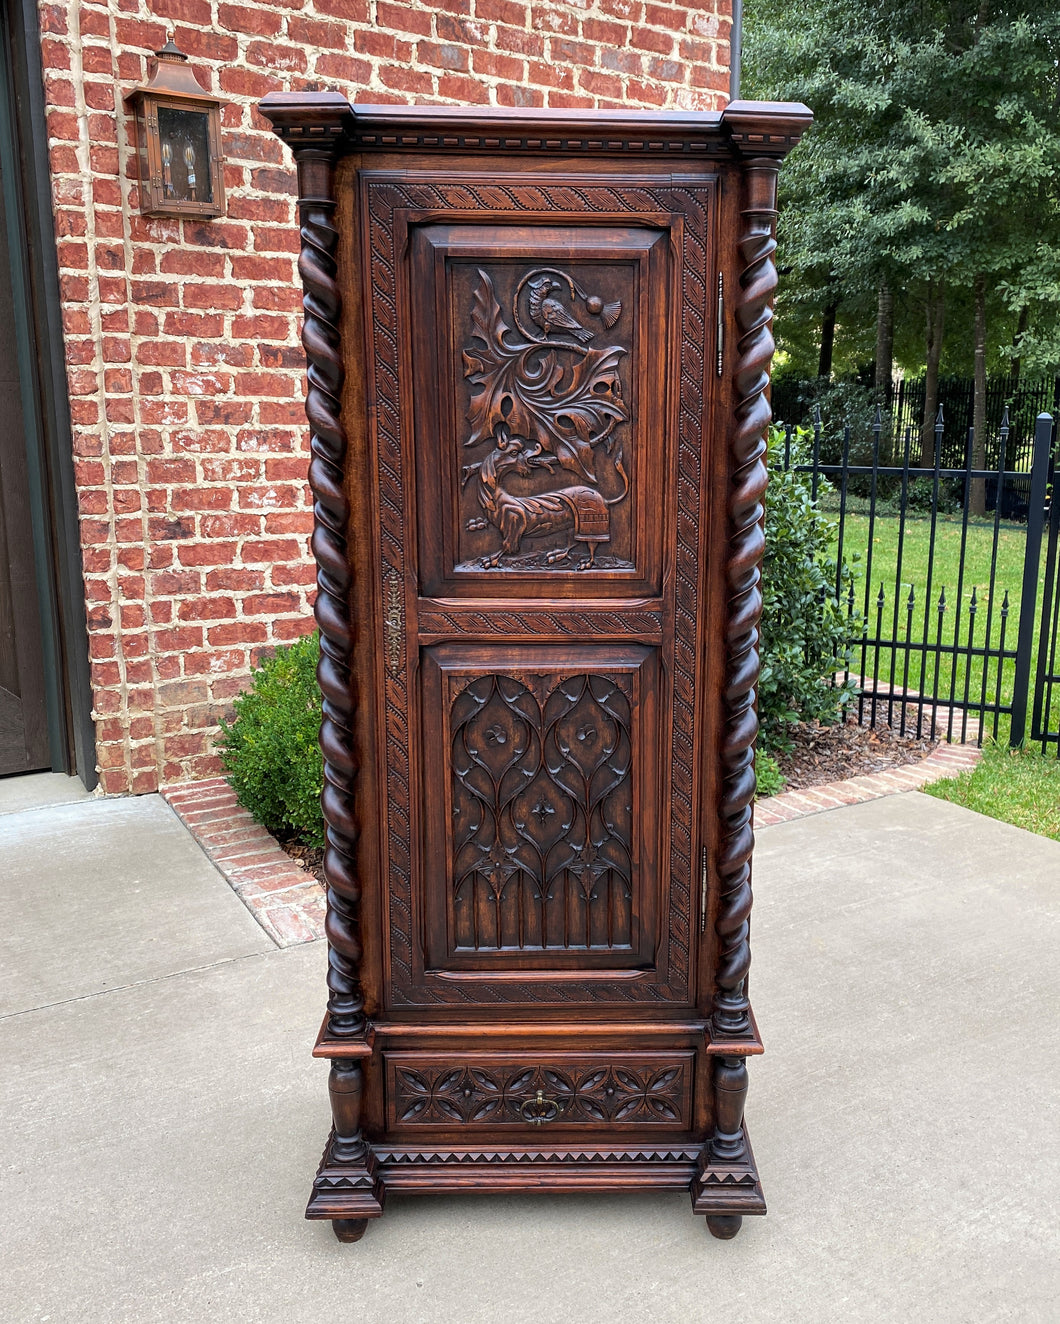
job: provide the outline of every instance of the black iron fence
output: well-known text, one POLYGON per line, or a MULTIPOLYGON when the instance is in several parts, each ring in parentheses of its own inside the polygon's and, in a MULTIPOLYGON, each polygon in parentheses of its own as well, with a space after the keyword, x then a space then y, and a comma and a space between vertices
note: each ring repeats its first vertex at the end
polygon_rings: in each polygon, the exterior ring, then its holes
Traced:
MULTIPOLYGON (((1020 376, 992 376, 987 379, 986 417, 992 421, 1008 415, 1007 462, 1012 470, 1030 469, 1037 417, 1047 412, 1055 416, 1060 409, 1060 378, 1028 378, 1020 376)), ((938 384, 937 407, 942 410, 945 425, 942 442, 942 464, 960 468, 964 462, 964 444, 974 418, 974 379, 963 377, 940 377, 938 384)), ((888 410, 895 435, 903 435, 907 427, 919 432, 923 420, 925 382, 923 378, 900 381, 892 391, 888 410)), ((987 434, 985 452, 989 466, 996 467, 999 459, 999 432, 995 430, 987 434)))
POLYGON ((945 462, 943 410, 935 424, 934 465, 920 466, 919 428, 908 425, 889 439, 880 412, 864 437, 847 426, 827 459, 819 418, 808 435, 785 426, 783 452, 771 462, 809 474, 813 498, 835 516, 835 594, 851 622, 851 654, 836 679, 856 682, 859 718, 874 726, 881 721, 919 736, 934 729, 948 740, 1005 739, 1018 746, 1028 736, 1060 751, 1060 500, 1048 502, 1053 477, 1056 430, 1050 414, 1039 414, 1028 447, 1015 448, 1007 409, 993 437, 993 464, 976 468, 973 431, 967 428, 959 464, 945 462), (844 563, 854 571, 854 581, 844 574, 844 563))
POLYGON ((1043 750, 1054 744, 1060 758, 1060 570, 1057 565, 1060 554, 1060 501, 1054 484, 1049 513, 1041 612, 1033 695, 1031 739, 1042 743, 1043 750))
MULTIPOLYGON (((1034 378, 1010 375, 987 378, 986 418, 996 421, 1007 411, 1008 425, 1006 462, 1011 470, 1029 469, 1037 416, 1043 413, 1060 414, 1060 377, 1034 378)), ((941 410, 944 426, 939 435, 942 467, 960 469, 964 468, 966 439, 974 417, 974 379, 961 376, 943 376, 938 379, 936 407, 941 410)), ((912 433, 914 463, 919 457, 919 441, 924 410, 925 382, 923 377, 899 380, 882 402, 881 452, 884 459, 901 459, 901 442, 908 428, 912 433)), ((775 416, 793 424, 812 426, 815 400, 821 398, 822 382, 780 378, 774 384, 772 393, 775 416)), ((985 438, 986 465, 995 470, 999 460, 1000 433, 996 426, 985 438)), ((842 428, 827 429, 822 439, 822 457, 835 461, 842 428)), ((855 437, 854 454, 859 450, 855 437)), ((862 387, 866 399, 871 394, 862 387)))

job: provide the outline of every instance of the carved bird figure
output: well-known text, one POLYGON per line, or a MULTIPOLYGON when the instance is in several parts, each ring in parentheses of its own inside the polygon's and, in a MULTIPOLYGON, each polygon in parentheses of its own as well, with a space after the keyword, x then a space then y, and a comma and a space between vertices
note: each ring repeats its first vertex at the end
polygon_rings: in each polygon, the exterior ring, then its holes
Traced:
POLYGON ((540 276, 529 283, 529 299, 528 304, 531 317, 547 337, 554 331, 563 331, 572 335, 584 344, 593 338, 593 332, 587 331, 558 299, 552 297, 552 291, 558 291, 563 288, 560 282, 546 276, 540 276))

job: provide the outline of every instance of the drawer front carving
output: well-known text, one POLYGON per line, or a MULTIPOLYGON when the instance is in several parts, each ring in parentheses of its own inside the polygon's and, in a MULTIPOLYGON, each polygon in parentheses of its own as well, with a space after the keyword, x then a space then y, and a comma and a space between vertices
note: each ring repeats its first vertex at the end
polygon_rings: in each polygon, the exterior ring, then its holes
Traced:
POLYGON ((606 1055, 550 1055, 545 1058, 514 1054, 457 1057, 439 1054, 390 1054, 386 1055, 387 1113, 391 1127, 524 1127, 617 1126, 689 1129, 694 1053, 675 1051, 666 1053, 606 1055))

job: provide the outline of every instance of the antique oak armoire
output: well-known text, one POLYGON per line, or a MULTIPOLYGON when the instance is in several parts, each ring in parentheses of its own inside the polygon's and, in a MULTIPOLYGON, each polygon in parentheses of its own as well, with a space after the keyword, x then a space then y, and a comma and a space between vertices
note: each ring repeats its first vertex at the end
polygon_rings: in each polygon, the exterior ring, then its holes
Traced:
POLYGON ((722 114, 504 112, 493 109, 352 106, 337 93, 269 95, 260 107, 297 160, 320 627, 331 998, 315 1052, 329 1061, 333 1127, 306 1211, 352 1242, 382 1210, 386 1191, 687 1189, 715 1236, 733 1237, 744 1215, 766 1210, 743 1119, 748 1057, 762 1051, 747 994, 757 647, 777 168, 811 120, 801 105, 733 103, 722 114))

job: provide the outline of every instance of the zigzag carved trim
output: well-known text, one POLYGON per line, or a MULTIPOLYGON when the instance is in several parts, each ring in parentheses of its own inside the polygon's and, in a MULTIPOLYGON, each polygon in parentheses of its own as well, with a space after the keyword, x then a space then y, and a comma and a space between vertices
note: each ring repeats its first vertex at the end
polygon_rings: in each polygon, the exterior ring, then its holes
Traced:
POLYGON ((700 1154, 700 1147, 693 1148, 598 1151, 591 1152, 575 1150, 517 1151, 482 1150, 478 1151, 411 1151, 376 1149, 375 1154, 379 1164, 423 1165, 428 1164, 497 1164, 501 1165, 558 1163, 575 1164, 674 1162, 695 1162, 700 1154))

